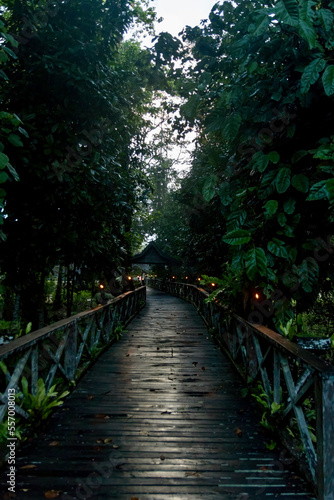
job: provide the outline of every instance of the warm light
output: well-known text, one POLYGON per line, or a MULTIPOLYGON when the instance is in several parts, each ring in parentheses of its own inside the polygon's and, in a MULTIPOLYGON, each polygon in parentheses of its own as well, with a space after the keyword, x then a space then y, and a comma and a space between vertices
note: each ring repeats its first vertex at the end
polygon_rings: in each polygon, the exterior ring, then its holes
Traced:
POLYGON ((202 278, 198 278, 198 281, 202 280, 200 279, 202 278))
POLYGON ((174 279, 175 279, 175 276, 171 277, 174 279))
POLYGON ((103 289, 104 287, 104 285, 102 284, 100 284, 100 289, 103 289))
POLYGON ((255 295, 256 300, 257 299, 261 298, 260 297, 260 296, 257 292, 255 295))
POLYGON ((157 278, 157 275, 155 275, 155 278, 157 278))
POLYGON ((186 276, 185 279, 188 279, 188 276, 186 276))
POLYGON ((128 280, 132 280, 132 277, 130 276, 128 276, 128 280))
POLYGON ((215 283, 211 283, 211 284, 214 288, 215 284, 215 283))

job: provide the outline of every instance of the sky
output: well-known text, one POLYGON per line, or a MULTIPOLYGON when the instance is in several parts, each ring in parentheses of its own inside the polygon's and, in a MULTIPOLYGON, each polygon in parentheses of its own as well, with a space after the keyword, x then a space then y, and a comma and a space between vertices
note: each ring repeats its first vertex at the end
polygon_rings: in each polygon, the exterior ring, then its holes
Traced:
POLYGON ((217 0, 153 0, 152 4, 155 8, 159 17, 163 17, 164 21, 157 25, 157 32, 166 31, 175 36, 187 25, 190 26, 194 26, 198 25, 202 19, 207 19, 212 8, 217 2, 217 0))

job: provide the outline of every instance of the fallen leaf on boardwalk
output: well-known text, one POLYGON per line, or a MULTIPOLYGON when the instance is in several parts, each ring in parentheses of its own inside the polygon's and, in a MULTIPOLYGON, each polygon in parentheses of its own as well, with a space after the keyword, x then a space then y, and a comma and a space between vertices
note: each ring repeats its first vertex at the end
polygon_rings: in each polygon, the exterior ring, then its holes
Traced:
POLYGON ((61 490, 50 490, 46 492, 45 491, 44 497, 50 499, 58 498, 62 492, 61 490))
POLYGON ((89 395, 87 399, 90 400, 92 400, 96 397, 93 395, 89 395))
POLYGON ((119 449, 119 446, 117 445, 113 445, 114 450, 115 449, 119 449))
POLYGON ((242 437, 242 430, 239 428, 235 428, 235 432, 238 437, 242 437))
POLYGON ((168 411, 165 411, 161 412, 161 414, 172 414, 172 412, 168 411))
POLYGON ((97 413, 99 414, 95 414, 94 417, 94 418, 99 419, 103 419, 110 418, 107 414, 101 413, 97 413))
POLYGON ((261 465, 260 470, 264 471, 268 471, 269 470, 268 467, 262 466, 261 465))
POLYGON ((130 355, 129 352, 126 356, 127 357, 131 356, 130 355))
POLYGON ((45 491, 44 497, 48 499, 53 499, 59 497, 59 495, 63 492, 59 490, 51 490, 46 492, 45 491))
POLYGON ((161 455, 160 458, 161 460, 165 460, 165 456, 163 455, 161 455))
POLYGON ((106 438, 105 440, 104 438, 104 443, 107 444, 112 442, 114 440, 111 438, 106 438))
POLYGON ((157 346, 157 350, 160 350, 159 346, 158 348, 157 346))
POLYGON ((202 368, 201 366, 201 370, 205 371, 206 369, 204 365, 202 368))
POLYGON ((26 465, 19 468, 21 469, 32 469, 37 467, 36 465, 30 464, 28 465, 26 465))
POLYGON ((195 366, 199 363, 197 362, 196 362, 191 363, 195 366))
POLYGON ((101 447, 99 446, 94 446, 93 449, 95 451, 101 451, 101 447))
POLYGON ((200 477, 202 475, 198 472, 185 472, 185 476, 188 477, 192 476, 196 477, 200 477))
POLYGON ((141 500, 137 497, 131 497, 131 500, 141 500))
POLYGON ((49 443, 49 446, 55 446, 59 445, 59 441, 53 441, 49 443))
POLYGON ((175 378, 168 377, 169 380, 173 381, 174 379, 175 378))
POLYGON ((25 492, 27 492, 31 490, 24 488, 26 489, 20 489, 20 491, 25 492))

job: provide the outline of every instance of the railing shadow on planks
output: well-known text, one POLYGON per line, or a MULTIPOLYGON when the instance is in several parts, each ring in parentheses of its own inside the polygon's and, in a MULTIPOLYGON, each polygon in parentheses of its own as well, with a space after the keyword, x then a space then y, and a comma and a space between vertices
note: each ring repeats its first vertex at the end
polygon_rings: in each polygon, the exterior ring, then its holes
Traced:
POLYGON ((275 422, 275 430, 280 432, 284 443, 287 444, 286 435, 282 430, 289 427, 293 437, 289 444, 289 449, 299 462, 304 462, 304 472, 307 478, 315 487, 319 500, 334 500, 334 369, 316 356, 262 325, 255 325, 236 315, 230 313, 217 301, 206 301, 210 293, 194 285, 172 282, 165 282, 155 279, 149 279, 147 285, 191 302, 196 308, 208 327, 213 329, 213 336, 222 349, 226 352, 249 386, 261 382, 270 419, 275 422))
POLYGON ((48 392, 57 377, 62 379, 63 386, 70 387, 72 383, 78 380, 89 366, 95 361, 98 355, 112 344, 120 330, 127 325, 146 303, 146 287, 144 286, 133 291, 125 293, 113 299, 106 304, 70 317, 14 340, 5 345, 0 347, 0 361, 4 369, 0 369, 0 424, 5 420, 8 406, 8 395, 14 389, 21 397, 20 402, 16 400, 15 413, 24 419, 29 419, 29 414, 22 409, 22 377, 26 378, 28 382, 28 389, 31 394, 36 394, 38 380, 42 378, 48 392))

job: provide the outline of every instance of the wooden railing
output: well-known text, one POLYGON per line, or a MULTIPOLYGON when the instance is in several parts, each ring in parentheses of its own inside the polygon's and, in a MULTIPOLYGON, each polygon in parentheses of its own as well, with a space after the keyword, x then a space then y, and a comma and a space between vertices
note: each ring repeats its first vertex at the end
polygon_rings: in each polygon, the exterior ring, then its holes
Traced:
POLYGON ((261 325, 253 324, 238 316, 231 314, 216 301, 210 302, 206 301, 209 295, 207 292, 193 285, 148 279, 148 285, 184 299, 194 304, 209 328, 212 328, 215 339, 230 357, 241 373, 249 386, 253 387, 256 383, 261 385, 261 393, 262 408, 267 407, 266 416, 274 423, 278 431, 282 431, 286 443, 286 433, 291 437, 290 443, 298 461, 306 464, 307 477, 315 486, 319 500, 334 500, 334 368, 319 358, 273 331, 261 325))
POLYGON ((103 350, 109 346, 120 335, 122 328, 127 325, 145 304, 146 300, 146 287, 141 287, 134 291, 125 293, 110 301, 105 305, 75 315, 12 341, 6 345, 0 347, 0 361, 2 365, 0 372, 0 424, 6 416, 8 404, 8 395, 14 390, 21 395, 21 401, 16 401, 15 412, 19 417, 29 418, 29 414, 22 409, 22 377, 26 378, 28 382, 28 390, 31 394, 36 395, 38 379, 42 378, 47 392, 51 388, 55 380, 61 378, 64 387, 69 387, 73 381, 77 380, 103 350))

